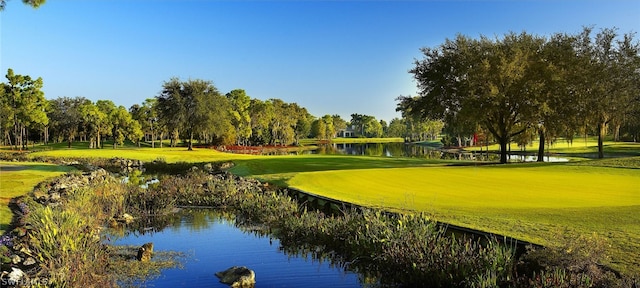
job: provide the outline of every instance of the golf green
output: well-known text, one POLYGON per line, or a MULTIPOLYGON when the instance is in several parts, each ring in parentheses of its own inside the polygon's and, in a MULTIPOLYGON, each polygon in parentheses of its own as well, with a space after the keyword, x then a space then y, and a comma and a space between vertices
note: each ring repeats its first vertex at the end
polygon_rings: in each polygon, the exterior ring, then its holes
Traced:
POLYGON ((589 235, 595 233, 611 240, 612 265, 623 272, 640 266, 640 211, 640 169, 597 167, 560 164, 556 165, 519 165, 447 167, 424 167, 346 170, 297 173, 287 181, 291 187, 326 197, 369 207, 378 207, 394 211, 419 211, 429 213, 439 221, 512 237, 544 245, 561 245, 562 234, 589 235))

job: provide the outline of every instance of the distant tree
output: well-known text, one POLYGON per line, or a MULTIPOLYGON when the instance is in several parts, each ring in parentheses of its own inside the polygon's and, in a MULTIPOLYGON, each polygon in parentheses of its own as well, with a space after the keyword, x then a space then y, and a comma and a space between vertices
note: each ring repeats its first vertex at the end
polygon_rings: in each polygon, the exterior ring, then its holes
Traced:
POLYGON ((0 115, 4 115, 0 119, 0 136, 4 145, 12 146, 11 137, 11 132, 13 124, 13 118, 14 120, 13 113, 14 113, 13 108, 7 94, 5 93, 4 84, 0 88, 0 115))
POLYGON ((251 102, 250 98, 243 89, 235 89, 226 94, 227 99, 228 98, 231 105, 231 121, 235 129, 236 143, 240 145, 247 145, 252 132, 251 127, 251 118, 249 108, 251 102))
POLYGON ((83 102, 85 103, 80 106, 80 114, 82 118, 82 121, 86 127, 87 133, 89 137, 89 148, 102 148, 102 142, 101 137, 105 130, 108 130, 110 126, 108 115, 104 112, 99 109, 97 105, 88 100, 83 102))
MULTIPOLYGON (((634 98, 630 104, 631 108, 629 112, 626 116, 622 128, 624 132, 628 137, 628 139, 634 142, 640 141, 640 94, 634 98)), ((637 81, 640 82, 640 79, 637 81)))
POLYGON ((382 136, 380 137, 386 137, 387 132, 388 128, 388 125, 386 121, 381 119, 379 122, 381 127, 382 127, 382 136))
POLYGON ((387 136, 390 137, 407 137, 408 135, 407 125, 404 120, 396 117, 391 120, 388 126, 387 131, 387 136))
POLYGON ((48 103, 44 97, 44 93, 41 91, 43 84, 42 78, 32 79, 29 75, 24 75, 15 74, 10 67, 6 75, 7 83, 3 83, 3 91, 2 95, 4 99, 1 101, 4 108, 8 113, 2 117, 13 119, 13 131, 14 147, 21 149, 26 148, 28 143, 28 128, 40 127, 43 128, 47 125, 49 120, 46 113, 48 103))
POLYGON ((358 114, 359 113, 354 113, 349 116, 351 116, 350 123, 354 128, 356 133, 360 135, 364 135, 364 124, 366 115, 358 114))
MULTIPOLYGON (((28 5, 34 8, 38 8, 46 2, 46 0, 22 0, 22 2, 26 5, 28 5)), ((0 11, 4 11, 6 4, 6 0, 0 0, 0 11)))
POLYGON ((109 112, 108 116, 112 131, 111 135, 113 136, 113 148, 116 149, 119 145, 123 145, 126 138, 128 125, 131 125, 132 120, 131 116, 124 106, 119 106, 109 112))
POLYGON ((169 146, 173 147, 177 144, 176 137, 179 133, 185 114, 182 102, 182 84, 179 79, 173 77, 172 79, 164 83, 162 91, 160 95, 156 96, 157 104, 157 110, 160 120, 160 125, 164 127, 171 141, 169 146))
POLYGON ((144 115, 145 113, 144 108, 139 104, 133 104, 128 110, 132 118, 139 121, 145 119, 144 115))
POLYGON ((151 142, 152 148, 155 148, 156 133, 158 129, 158 115, 156 107, 156 98, 150 98, 144 101, 142 105, 136 104, 132 105, 129 109, 129 111, 133 119, 138 121, 140 125, 144 135, 145 141, 149 140, 151 142))
POLYGON ((193 141, 196 136, 212 138, 229 138, 225 136, 232 127, 229 117, 230 106, 228 100, 218 92, 217 88, 209 81, 201 80, 189 80, 185 82, 181 82, 178 78, 173 78, 163 84, 163 90, 156 98, 158 102, 159 112, 165 120, 167 127, 175 134, 179 132, 183 134, 187 140, 188 150, 193 150, 193 141))
POLYGON ((326 123, 321 117, 320 119, 316 119, 312 121, 311 128, 311 136, 316 139, 321 140, 327 139, 326 131, 327 131, 326 127, 326 123))
MULTIPOLYGON (((423 141, 428 140, 434 140, 442 133, 445 123, 440 120, 424 119, 417 121, 414 120, 415 122, 413 126, 413 133, 419 135, 419 140, 423 141)), ((471 135, 477 130, 473 129, 470 133, 465 135, 471 135)))
POLYGON ((374 116, 360 114, 356 113, 351 114, 351 118, 350 122, 354 127, 358 135, 365 137, 381 137, 382 133, 380 123, 376 120, 374 116), (370 136, 372 135, 381 135, 379 136, 370 136))
POLYGON ((309 135, 311 127, 311 123, 313 116, 308 112, 306 108, 300 106, 296 103, 290 103, 288 108, 290 112, 290 116, 294 118, 293 126, 294 134, 294 144, 299 146, 299 141, 301 137, 306 137, 309 135))
POLYGON ((59 97, 55 99, 49 100, 49 105, 50 107, 48 115, 50 119, 50 129, 52 133, 59 141, 63 139, 68 142, 68 147, 71 148, 72 143, 78 135, 81 128, 82 128, 83 118, 81 114, 81 107, 90 101, 83 97, 77 97, 73 98, 67 97, 59 97))
POLYGON ((261 145, 270 142, 271 135, 269 131, 269 126, 273 117, 274 113, 274 109, 273 104, 269 101, 264 101, 257 99, 252 99, 250 105, 249 109, 249 113, 251 118, 251 126, 252 132, 251 141, 252 145, 261 145))
POLYGON ((367 116, 367 117, 364 123, 364 136, 367 137, 374 138, 378 138, 383 136, 383 128, 380 122, 375 119, 375 117, 371 116, 367 116))
POLYGON ((113 135, 114 143, 116 135, 113 134, 114 128, 113 116, 112 116, 118 108, 113 101, 109 100, 98 100, 95 104, 99 111, 105 115, 104 127, 101 130, 103 137, 99 137, 99 147, 104 147, 103 143, 106 138, 113 135))
POLYGON ((337 132, 341 130, 346 129, 347 125, 347 121, 341 118, 340 115, 335 114, 331 116, 333 121, 332 121, 335 131, 337 132))
POLYGON ((297 118, 294 116, 296 108, 291 104, 287 103, 280 99, 269 99, 273 106, 273 112, 269 127, 271 134, 271 144, 274 145, 278 144, 282 145, 286 145, 293 142, 295 137, 295 132, 294 127, 297 122, 297 118))
POLYGON ((325 131, 324 136, 325 134, 325 139, 330 139, 334 138, 336 134, 336 130, 334 124, 334 119, 331 115, 327 114, 322 117, 321 120, 324 124, 325 131))
POLYGON ((311 125, 313 117, 314 116, 310 115, 307 111, 306 115, 302 115, 298 119, 296 123, 295 132, 295 144, 299 146, 299 141, 301 137, 308 137, 311 131, 311 125))
POLYGON ((129 123, 126 128, 125 132, 127 136, 127 139, 137 144, 138 147, 140 147, 140 140, 144 137, 144 133, 142 129, 142 127, 139 121, 131 118, 129 123))

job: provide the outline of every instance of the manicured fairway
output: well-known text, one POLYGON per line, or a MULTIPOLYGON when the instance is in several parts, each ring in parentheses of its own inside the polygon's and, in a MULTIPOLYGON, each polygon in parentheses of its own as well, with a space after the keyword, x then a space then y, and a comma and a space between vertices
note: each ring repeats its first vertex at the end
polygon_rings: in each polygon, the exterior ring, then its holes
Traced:
POLYGON ((8 205, 11 198, 26 194, 32 190, 35 185, 42 181, 66 173, 74 168, 66 166, 60 166, 41 163, 23 162, 8 162, 0 161, 0 235, 10 223, 12 217, 8 205))
POLYGON ((247 155, 225 153, 217 151, 213 149, 197 148, 190 152, 185 148, 181 147, 175 148, 127 148, 114 149, 110 148, 98 149, 63 149, 43 151, 31 153, 29 157, 36 157, 40 156, 55 157, 84 158, 109 158, 118 157, 130 159, 135 159, 145 161, 151 161, 161 159, 169 163, 182 162, 196 162, 219 161, 237 159, 245 159, 255 157, 247 155))
POLYGON ((512 165, 473 167, 428 167, 311 172, 300 173, 292 177, 287 183, 292 187, 323 196, 366 206, 379 207, 394 210, 425 211, 432 214, 440 221, 509 236, 546 245, 554 245, 558 235, 563 229, 582 234, 596 233, 610 238, 614 249, 614 264, 624 272, 632 262, 635 267, 640 265, 640 213, 640 169, 634 169, 565 165, 550 165, 523 164, 512 165))

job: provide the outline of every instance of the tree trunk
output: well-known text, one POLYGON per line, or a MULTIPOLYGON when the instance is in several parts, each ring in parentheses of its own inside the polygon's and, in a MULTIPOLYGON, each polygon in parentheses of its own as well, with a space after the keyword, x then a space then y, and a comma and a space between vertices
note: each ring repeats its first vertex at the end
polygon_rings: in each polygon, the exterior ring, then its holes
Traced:
POLYGON ((505 138, 499 138, 500 146, 500 163, 503 164, 507 163, 507 149, 508 141, 505 136, 505 138))
POLYGON ((539 133, 539 142, 538 155, 537 162, 544 162, 544 154, 545 138, 545 134, 543 129, 542 127, 538 129, 539 133))
POLYGON ((22 126, 22 131, 21 129, 22 136, 24 140, 23 145, 24 150, 28 150, 28 135, 27 128, 24 126, 22 126))
POLYGON ((14 114, 14 127, 13 132, 15 149, 18 149, 19 145, 18 132, 18 125, 17 118, 14 114))
POLYGON ((603 139, 606 133, 606 122, 602 121, 599 123, 598 130, 598 158, 600 159, 604 158, 603 143, 603 139))
POLYGON ((113 131, 112 136, 113 134, 113 149, 116 149, 117 147, 117 143, 116 138, 117 140, 117 135, 118 131, 117 133, 118 126, 115 126, 113 130, 111 131, 113 131))
POLYGON ((189 136, 188 151, 192 151, 193 149, 192 142, 193 144, 193 132, 191 132, 190 131, 189 136))

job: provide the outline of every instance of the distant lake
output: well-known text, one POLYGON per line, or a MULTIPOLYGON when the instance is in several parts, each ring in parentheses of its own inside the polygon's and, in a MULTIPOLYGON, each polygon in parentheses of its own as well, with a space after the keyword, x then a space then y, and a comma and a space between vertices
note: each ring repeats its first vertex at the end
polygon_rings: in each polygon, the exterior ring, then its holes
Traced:
MULTIPOLYGON (((395 142, 391 143, 342 143, 320 144, 316 150, 307 151, 305 153, 335 155, 349 155, 372 156, 397 157, 411 157, 432 159, 463 160, 499 161, 499 154, 491 153, 487 154, 478 152, 463 152, 459 153, 442 151, 436 147, 432 146, 410 143, 395 142)), ((537 156, 525 156, 514 153, 509 156, 509 162, 533 162, 537 160, 537 156)), ((566 158, 550 156, 544 156, 544 162, 568 162, 566 158)))
POLYGON ((163 270, 161 276, 143 283, 147 287, 230 287, 221 283, 214 273, 235 266, 246 266, 256 272, 256 287, 361 287, 358 274, 345 272, 343 268, 330 265, 330 263, 316 260, 307 255, 289 255, 283 252, 277 239, 259 235, 256 233, 243 231, 235 226, 231 220, 224 219, 218 211, 209 209, 187 209, 180 212, 167 227, 157 232, 143 233, 131 233, 123 238, 115 240, 114 244, 139 246, 148 242, 154 242, 154 251, 178 251, 186 254, 182 269, 177 268, 163 270))
POLYGON ((401 157, 410 157, 433 156, 441 154, 432 147, 424 145, 408 144, 401 142, 393 142, 391 143, 342 143, 320 144, 318 145, 318 149, 309 151, 310 153, 317 154, 328 154, 332 155, 337 154, 351 155, 372 156, 401 157))

